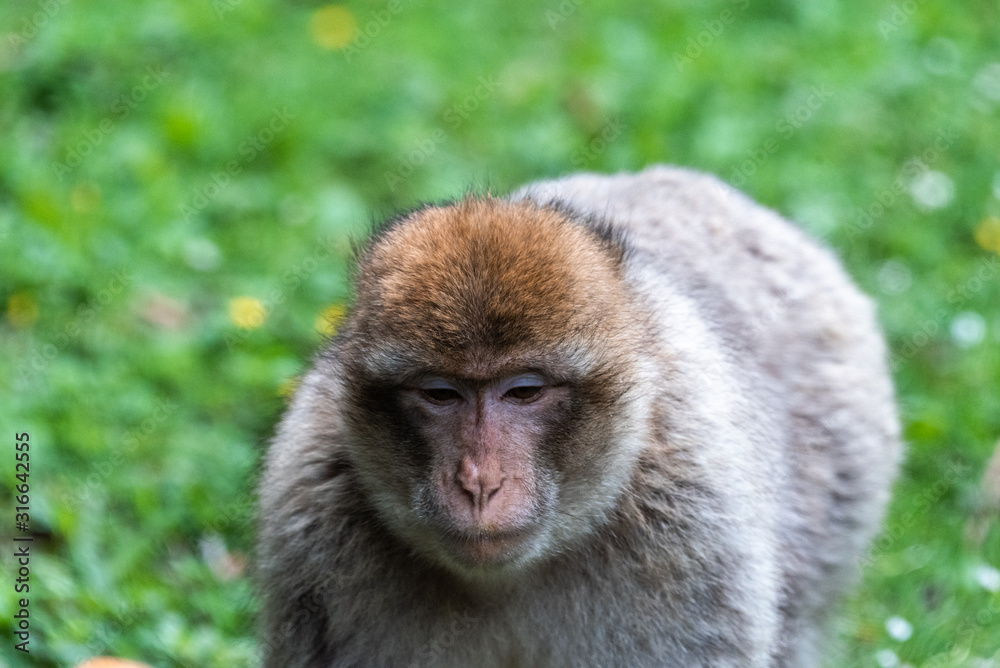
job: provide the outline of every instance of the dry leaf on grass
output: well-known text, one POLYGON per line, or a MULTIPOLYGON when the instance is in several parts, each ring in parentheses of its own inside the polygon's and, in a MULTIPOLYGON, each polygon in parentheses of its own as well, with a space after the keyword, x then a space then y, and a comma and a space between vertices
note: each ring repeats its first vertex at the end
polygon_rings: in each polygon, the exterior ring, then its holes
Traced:
POLYGON ((152 668, 147 664, 134 661, 110 657, 95 657, 84 662, 78 665, 77 668, 152 668))

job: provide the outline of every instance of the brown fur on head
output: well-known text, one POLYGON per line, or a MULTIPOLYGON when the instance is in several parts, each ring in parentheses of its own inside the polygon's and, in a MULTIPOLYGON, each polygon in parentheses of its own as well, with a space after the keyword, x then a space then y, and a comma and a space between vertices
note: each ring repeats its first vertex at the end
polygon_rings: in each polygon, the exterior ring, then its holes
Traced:
POLYGON ((522 563, 589 530, 613 502, 636 449, 621 445, 635 429, 635 400, 637 371, 628 359, 642 338, 622 274, 623 246, 597 226, 559 209, 490 198, 469 198, 454 205, 424 208, 399 220, 376 237, 359 257, 357 305, 344 329, 338 356, 345 366, 347 422, 353 435, 351 454, 373 502, 391 526, 428 555, 460 570, 482 571, 522 563), (539 396, 524 402, 513 398, 503 383, 538 384, 539 396), (428 399, 427 382, 439 384, 428 391, 453 392, 451 403, 428 399))
POLYGON ((576 333, 615 327, 627 298, 620 274, 623 249, 595 228, 574 219, 571 214, 552 208, 541 208, 526 202, 512 203, 496 198, 469 198, 450 206, 425 208, 398 220, 372 242, 360 258, 355 319, 358 334, 370 338, 387 336, 454 361, 460 353, 460 364, 472 364, 478 352, 512 354, 576 337, 576 333))

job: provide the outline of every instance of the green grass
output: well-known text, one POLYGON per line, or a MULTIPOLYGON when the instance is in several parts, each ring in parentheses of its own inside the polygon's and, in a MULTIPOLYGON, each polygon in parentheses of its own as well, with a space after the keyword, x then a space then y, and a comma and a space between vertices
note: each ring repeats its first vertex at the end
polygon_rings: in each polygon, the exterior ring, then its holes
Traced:
POLYGON ((348 245, 372 220, 399 208, 488 186, 500 192, 533 179, 584 169, 617 172, 663 161, 712 171, 801 223, 837 250, 862 288, 876 296, 893 351, 910 452, 883 538, 874 548, 862 584, 839 625, 843 648, 830 665, 870 666, 893 659, 915 666, 1000 666, 1000 596, 977 581, 985 566, 1000 567, 1000 530, 994 527, 979 545, 966 537, 965 526, 976 510, 978 480, 1000 432, 1000 122, 1000 21, 993 1, 641 2, 592 1, 479 3, 354 2, 331 10, 306 0, 216 0, 211 3, 53 0, 0 4, 0 307, 0 423, 10 447, 3 478, 4 595, 0 599, 0 664, 62 666, 102 653, 141 659, 160 667, 253 665, 255 601, 251 585, 253 489, 263 449, 284 403, 282 395, 318 344, 317 317, 347 299, 348 245), (13 438, 25 430, 31 437, 31 658, 12 649, 13 438), (912 638, 892 639, 885 622, 896 615, 913 625, 912 638))

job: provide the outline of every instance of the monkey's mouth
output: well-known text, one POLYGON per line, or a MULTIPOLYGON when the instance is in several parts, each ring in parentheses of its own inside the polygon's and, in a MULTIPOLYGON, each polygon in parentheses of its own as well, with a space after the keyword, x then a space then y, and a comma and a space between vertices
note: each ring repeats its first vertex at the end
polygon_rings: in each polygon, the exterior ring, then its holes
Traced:
POLYGON ((450 531, 445 536, 445 543, 452 556, 467 565, 481 567, 498 566, 517 560, 527 552, 530 540, 536 532, 533 526, 500 531, 473 530, 469 531, 450 531))

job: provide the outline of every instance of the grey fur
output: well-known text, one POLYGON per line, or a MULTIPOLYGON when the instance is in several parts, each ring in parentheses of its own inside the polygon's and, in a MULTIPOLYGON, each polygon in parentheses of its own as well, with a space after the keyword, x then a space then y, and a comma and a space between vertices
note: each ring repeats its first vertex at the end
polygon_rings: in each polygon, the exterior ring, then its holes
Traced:
POLYGON ((262 623, 265 666, 714 666, 819 666, 830 611, 855 578, 857 566, 881 520, 901 454, 894 395, 872 303, 854 287, 834 257, 789 223, 712 177, 677 168, 654 167, 640 173, 609 176, 582 174, 528 186, 512 196, 602 219, 627 232, 626 281, 648 314, 655 343, 643 364, 657 431, 634 460, 631 481, 608 516, 582 541, 510 578, 468 583, 418 557, 389 531, 357 476, 341 411, 341 366, 334 347, 307 374, 276 434, 261 485, 260 572, 265 599, 262 623))

